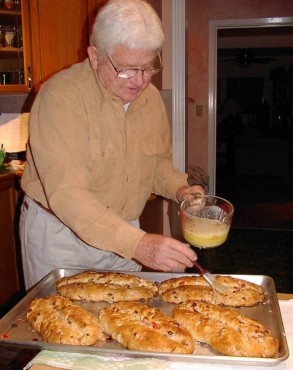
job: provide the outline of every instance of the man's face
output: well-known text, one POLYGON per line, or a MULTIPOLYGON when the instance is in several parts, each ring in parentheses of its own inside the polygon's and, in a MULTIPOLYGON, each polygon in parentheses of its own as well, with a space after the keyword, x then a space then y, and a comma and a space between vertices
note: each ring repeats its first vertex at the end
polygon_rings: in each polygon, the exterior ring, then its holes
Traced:
POLYGON ((152 67, 155 59, 157 55, 156 51, 134 50, 126 48, 122 46, 117 46, 111 54, 99 56, 97 49, 91 45, 88 49, 89 58, 92 66, 96 71, 99 78, 108 92, 114 96, 119 97, 124 104, 133 101, 137 99, 151 82, 151 76, 145 76, 142 71, 138 71, 135 76, 128 78, 124 78, 118 77, 114 67, 118 70, 136 68, 144 69, 145 68, 152 67))

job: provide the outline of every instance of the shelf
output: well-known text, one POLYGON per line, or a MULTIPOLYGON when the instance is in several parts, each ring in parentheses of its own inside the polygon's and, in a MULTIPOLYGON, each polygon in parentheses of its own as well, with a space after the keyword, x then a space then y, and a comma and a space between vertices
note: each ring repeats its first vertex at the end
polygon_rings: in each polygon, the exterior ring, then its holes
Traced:
POLYGON ((21 52, 22 54, 23 50, 22 48, 10 47, 0 47, 0 53, 14 53, 21 52))
POLYGON ((19 10, 14 9, 8 10, 0 9, 0 17, 1 15, 10 16, 15 16, 15 15, 19 16, 21 15, 21 11, 18 9, 19 10))

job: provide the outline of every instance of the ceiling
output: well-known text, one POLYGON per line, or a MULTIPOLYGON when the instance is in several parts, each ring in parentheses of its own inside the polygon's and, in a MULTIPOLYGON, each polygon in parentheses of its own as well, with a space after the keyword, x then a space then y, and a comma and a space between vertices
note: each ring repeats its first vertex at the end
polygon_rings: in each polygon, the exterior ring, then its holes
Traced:
POLYGON ((218 62, 228 62, 236 64, 242 67, 249 67, 253 64, 268 64, 275 61, 282 62, 284 61, 284 56, 288 60, 293 63, 293 27, 287 26, 280 27, 259 27, 223 29, 218 30, 217 44, 218 62))
POLYGON ((289 26, 283 26, 277 27, 274 26, 270 27, 262 27, 240 28, 236 28, 222 29, 218 30, 218 38, 217 36, 218 49, 249 48, 263 48, 267 49, 282 48, 293 48, 293 27, 289 26))

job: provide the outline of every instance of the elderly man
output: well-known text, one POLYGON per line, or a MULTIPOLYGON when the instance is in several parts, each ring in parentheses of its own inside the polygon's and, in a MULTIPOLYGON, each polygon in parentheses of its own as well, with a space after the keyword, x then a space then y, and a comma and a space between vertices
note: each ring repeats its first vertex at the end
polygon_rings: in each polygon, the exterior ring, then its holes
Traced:
POLYGON ((20 223, 23 265, 26 287, 30 287, 52 270, 58 268, 72 268, 110 270, 139 271, 143 265, 161 271, 182 270, 191 266, 197 255, 188 245, 169 237, 147 233, 139 228, 138 219, 151 192, 179 202, 192 192, 205 192, 199 185, 188 187, 186 174, 179 173, 173 166, 171 158, 170 131, 165 108, 158 91, 151 83, 152 76, 162 70, 160 54, 164 40, 161 22, 154 10, 147 2, 140 0, 114 0, 107 3, 98 14, 94 24, 86 60, 58 73, 43 85, 36 98, 30 115, 30 136, 25 169, 22 180, 22 186, 25 193, 20 223))

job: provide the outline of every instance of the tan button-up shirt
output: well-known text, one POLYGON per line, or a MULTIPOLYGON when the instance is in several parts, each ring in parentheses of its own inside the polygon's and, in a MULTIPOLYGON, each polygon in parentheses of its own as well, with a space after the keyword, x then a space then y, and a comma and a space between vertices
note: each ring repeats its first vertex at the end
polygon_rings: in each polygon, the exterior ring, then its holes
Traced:
POLYGON ((57 74, 44 84, 37 96, 31 111, 29 124, 30 136, 27 152, 27 161, 22 179, 22 187, 27 195, 53 211, 55 215, 85 242, 95 247, 114 252, 126 258, 132 258, 138 244, 145 232, 130 225, 126 222, 139 218, 151 192, 176 201, 176 192, 180 186, 187 185, 187 175, 179 173, 173 166, 171 159, 170 136, 170 129, 164 104, 157 89, 151 84, 136 101, 130 103, 127 112, 119 99, 109 94, 99 81, 88 60, 85 61, 57 74))

